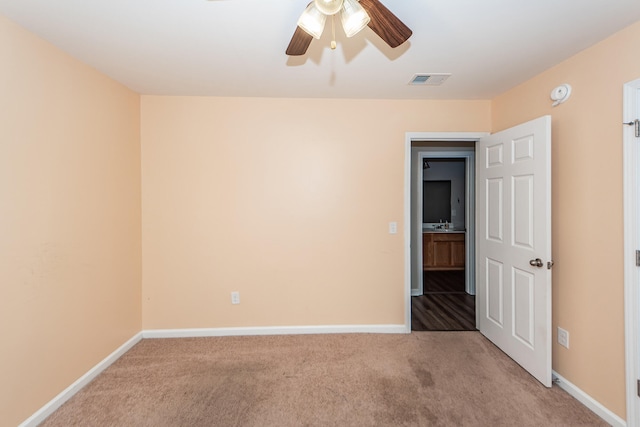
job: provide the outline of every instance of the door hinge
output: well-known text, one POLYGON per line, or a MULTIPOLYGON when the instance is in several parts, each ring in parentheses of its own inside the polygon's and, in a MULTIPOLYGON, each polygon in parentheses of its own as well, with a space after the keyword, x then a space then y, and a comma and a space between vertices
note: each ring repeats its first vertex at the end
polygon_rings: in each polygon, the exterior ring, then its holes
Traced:
POLYGON ((640 120, 638 119, 636 119, 633 121, 622 123, 629 126, 634 126, 635 132, 635 137, 640 137, 640 120))
POLYGON ((640 268, 640 250, 636 250, 635 253, 635 260, 636 266, 639 266, 640 268))
POLYGON ((638 380, 637 381, 637 393, 640 398, 640 379, 638 380))

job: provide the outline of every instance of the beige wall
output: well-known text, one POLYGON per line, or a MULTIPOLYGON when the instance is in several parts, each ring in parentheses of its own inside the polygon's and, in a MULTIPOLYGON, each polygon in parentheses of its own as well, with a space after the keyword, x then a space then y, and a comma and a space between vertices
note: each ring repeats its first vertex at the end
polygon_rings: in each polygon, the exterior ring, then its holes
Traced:
POLYGON ((372 324, 404 324, 404 259, 403 222, 405 133, 409 131, 489 131, 489 101, 409 101, 206 98, 142 96, 143 322, 144 329, 372 324), (230 291, 240 291, 241 305, 230 304, 230 291), (388 235, 388 222, 398 221, 398 235, 388 235))
POLYGON ((68 56, 0 16, 0 219, 0 336, 2 340, 0 355, 0 425, 14 426, 23 421, 141 329, 140 287, 141 275, 139 96, 68 56))
POLYGON ((493 100, 493 132, 549 113, 552 117, 553 197, 553 256, 556 264, 553 270, 553 315, 554 337, 553 366, 555 370, 622 418, 626 418, 625 403, 623 277, 622 92, 623 84, 640 77, 640 56, 636 55, 640 48, 640 22, 500 96, 493 100), (560 83, 569 83, 573 89, 571 99, 552 109, 548 93, 560 83), (570 331, 570 350, 556 345, 555 332, 557 325, 570 331))

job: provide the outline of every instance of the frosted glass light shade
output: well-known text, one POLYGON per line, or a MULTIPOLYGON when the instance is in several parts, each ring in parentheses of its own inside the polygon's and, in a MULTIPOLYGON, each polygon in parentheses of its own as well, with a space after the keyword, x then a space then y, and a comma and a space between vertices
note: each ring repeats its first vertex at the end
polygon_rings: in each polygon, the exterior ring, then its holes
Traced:
POLYGON ((297 25, 316 39, 319 39, 324 29, 326 20, 326 15, 321 12, 316 6, 316 2, 311 2, 299 18, 297 25))
POLYGON ((343 28, 347 37, 351 37, 360 31, 370 22, 370 18, 366 11, 362 7, 357 0, 343 0, 343 9, 341 13, 341 19, 343 28))
POLYGON ((333 15, 337 13, 341 10, 343 4, 343 0, 313 0, 319 10, 326 15, 333 15))

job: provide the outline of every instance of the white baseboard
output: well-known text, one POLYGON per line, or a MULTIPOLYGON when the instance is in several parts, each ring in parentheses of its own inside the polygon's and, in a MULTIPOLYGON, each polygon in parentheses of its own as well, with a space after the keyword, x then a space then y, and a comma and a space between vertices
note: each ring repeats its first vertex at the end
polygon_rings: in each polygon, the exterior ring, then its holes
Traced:
POLYGON ((627 427, 626 421, 608 409, 589 395, 557 373, 553 370, 552 375, 554 379, 554 383, 564 390, 612 426, 617 427, 627 427))
POLYGON ((35 427, 43 421, 54 412, 68 400, 96 377, 142 339, 142 333, 138 333, 130 339, 91 369, 81 377, 18 426, 21 427, 35 427))
POLYGON ((321 334, 350 333, 379 333, 390 334, 411 333, 404 324, 397 325, 352 325, 318 326, 293 326, 271 327, 241 327, 219 328, 177 329, 154 329, 142 331, 142 338, 176 338, 199 337, 234 336, 278 335, 321 334))

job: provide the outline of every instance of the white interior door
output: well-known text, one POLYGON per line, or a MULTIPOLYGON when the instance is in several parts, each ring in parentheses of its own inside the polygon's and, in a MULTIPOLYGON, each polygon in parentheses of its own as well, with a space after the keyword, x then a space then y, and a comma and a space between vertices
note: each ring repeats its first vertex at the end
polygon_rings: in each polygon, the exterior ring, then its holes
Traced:
POLYGON ((480 139, 477 148, 477 236, 476 280, 477 302, 476 306, 479 331, 547 387, 551 386, 552 379, 551 362, 551 185, 551 116, 546 116, 480 139))

